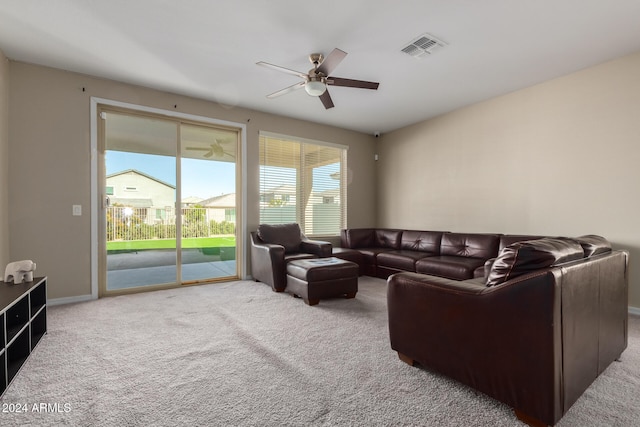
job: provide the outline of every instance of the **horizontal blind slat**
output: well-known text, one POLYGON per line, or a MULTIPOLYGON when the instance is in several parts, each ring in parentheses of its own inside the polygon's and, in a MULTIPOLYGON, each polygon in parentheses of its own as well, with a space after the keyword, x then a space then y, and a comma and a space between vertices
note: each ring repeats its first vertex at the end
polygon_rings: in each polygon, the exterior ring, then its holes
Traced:
POLYGON ((260 165, 260 223, 277 223, 298 222, 306 235, 337 235, 344 226, 345 210, 345 192, 346 149, 341 148, 261 135, 259 139, 260 165))

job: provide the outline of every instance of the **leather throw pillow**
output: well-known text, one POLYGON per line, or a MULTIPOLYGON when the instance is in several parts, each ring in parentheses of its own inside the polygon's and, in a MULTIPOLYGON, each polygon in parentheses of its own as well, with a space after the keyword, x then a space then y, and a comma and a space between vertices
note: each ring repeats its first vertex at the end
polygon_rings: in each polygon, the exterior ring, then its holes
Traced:
POLYGON ((520 275, 537 270, 547 268, 553 265, 585 257, 581 244, 574 240, 565 238, 543 238, 541 239, 518 242, 503 248, 494 262, 488 275, 486 285, 493 286, 504 282, 520 275))

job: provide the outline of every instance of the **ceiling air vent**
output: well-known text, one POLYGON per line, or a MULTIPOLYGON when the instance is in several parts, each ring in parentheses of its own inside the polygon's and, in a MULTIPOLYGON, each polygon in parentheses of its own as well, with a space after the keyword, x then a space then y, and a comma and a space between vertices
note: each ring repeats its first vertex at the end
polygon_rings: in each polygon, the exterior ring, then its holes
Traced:
POLYGON ((447 44, 431 35, 425 33, 414 40, 409 44, 401 50, 411 56, 419 58, 424 57, 432 53, 436 50, 447 45, 447 44))

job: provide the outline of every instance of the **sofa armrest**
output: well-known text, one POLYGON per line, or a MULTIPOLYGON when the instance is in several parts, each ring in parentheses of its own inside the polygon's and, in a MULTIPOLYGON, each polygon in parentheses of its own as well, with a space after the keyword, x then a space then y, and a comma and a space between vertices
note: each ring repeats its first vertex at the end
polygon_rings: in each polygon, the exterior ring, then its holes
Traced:
POLYGON ((316 240, 312 240, 307 238, 303 238, 300 247, 300 252, 313 254, 322 257, 330 257, 332 253, 332 244, 329 242, 316 240))
POLYGON ((557 420, 562 414, 562 397, 559 378, 562 371, 560 304, 560 285, 555 271, 543 270, 514 278, 494 288, 485 286, 480 279, 458 281, 414 273, 398 273, 389 277, 387 291, 389 328, 391 347, 398 352, 402 360, 415 361, 472 387, 540 420, 557 420))
POLYGON ((264 243, 257 236, 255 232, 251 232, 251 268, 253 279, 271 285, 274 290, 283 290, 286 286, 286 273, 285 250, 284 246, 275 244, 264 243))

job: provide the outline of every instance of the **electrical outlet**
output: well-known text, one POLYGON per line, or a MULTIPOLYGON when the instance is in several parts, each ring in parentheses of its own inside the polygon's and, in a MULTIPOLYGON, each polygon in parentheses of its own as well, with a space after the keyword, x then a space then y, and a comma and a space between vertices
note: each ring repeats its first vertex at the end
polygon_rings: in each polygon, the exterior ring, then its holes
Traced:
POLYGON ((81 216, 82 214, 82 206, 80 205, 72 205, 72 215, 75 216, 81 216))

